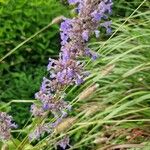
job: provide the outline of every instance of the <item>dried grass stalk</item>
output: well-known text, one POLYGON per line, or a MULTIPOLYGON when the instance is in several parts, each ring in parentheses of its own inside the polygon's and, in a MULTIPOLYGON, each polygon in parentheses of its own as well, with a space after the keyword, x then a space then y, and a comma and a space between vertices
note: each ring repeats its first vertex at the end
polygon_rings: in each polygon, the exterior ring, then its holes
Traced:
POLYGON ((51 23, 54 24, 55 24, 59 23, 63 20, 64 16, 59 16, 55 18, 54 18, 51 23))
POLYGON ((111 64, 107 66, 106 67, 106 68, 102 70, 101 75, 104 76, 110 73, 110 71, 111 73, 114 68, 115 68, 115 64, 111 64))
POLYGON ((95 139, 93 143, 97 144, 101 144, 108 143, 109 139, 106 137, 103 137, 95 139))
POLYGON ((90 96, 98 89, 99 85, 100 84, 96 84, 84 90, 79 96, 79 100, 83 100, 89 97, 90 96))
POLYGON ((76 122, 77 118, 75 117, 71 117, 73 118, 67 118, 63 120, 60 124, 55 127, 54 132, 54 133, 59 134, 57 133, 61 133, 67 130, 68 129, 76 122))
POLYGON ((99 150, 111 150, 122 149, 135 148, 139 148, 143 149, 145 146, 146 145, 138 144, 122 144, 118 145, 114 145, 108 146, 102 148, 96 149, 99 150))
POLYGON ((85 109, 85 115, 86 117, 90 116, 94 114, 102 108, 98 105, 93 105, 92 107, 92 104, 89 108, 85 109))
POLYGON ((9 150, 9 146, 6 144, 4 144, 1 149, 2 150, 9 150))

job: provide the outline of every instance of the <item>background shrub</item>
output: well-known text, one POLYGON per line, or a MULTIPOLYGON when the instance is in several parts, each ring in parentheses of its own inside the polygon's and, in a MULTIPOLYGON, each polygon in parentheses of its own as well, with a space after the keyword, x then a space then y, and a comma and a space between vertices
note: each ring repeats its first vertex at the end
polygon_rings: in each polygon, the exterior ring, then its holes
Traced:
MULTIPOLYGON (((45 74, 47 62, 49 57, 57 57, 60 45, 59 34, 59 25, 53 25, 45 31, 31 40, 9 56, 1 63, 0 70, 1 70, 0 75, 1 76, 0 83, 1 86, 0 91, 0 101, 7 102, 13 99, 34 99, 34 94, 39 88, 42 79, 45 74)), ((10 0, 0 3, 0 59, 5 55, 11 50, 26 39, 39 30, 50 23, 55 17, 62 15, 67 16, 68 12, 65 5, 64 7, 59 1, 55 0, 19 0, 10 0)), ((23 107, 22 104, 11 105, 12 109, 11 113, 13 114, 17 111, 17 117, 15 114, 15 118, 19 124, 23 124, 30 107, 26 107, 26 103, 23 107)))

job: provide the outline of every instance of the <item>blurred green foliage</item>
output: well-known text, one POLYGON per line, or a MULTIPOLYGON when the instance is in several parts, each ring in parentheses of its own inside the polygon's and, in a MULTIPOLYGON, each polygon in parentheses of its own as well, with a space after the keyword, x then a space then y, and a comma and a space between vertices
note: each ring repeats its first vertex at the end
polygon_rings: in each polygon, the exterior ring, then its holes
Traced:
MULTIPOLYGON (((40 83, 46 71, 46 66, 48 62, 48 57, 57 57, 60 45, 59 36, 59 25, 53 25, 45 31, 34 38, 20 48, 4 60, 0 65, 0 86, 1 84, 0 93, 0 102, 8 102, 13 99, 34 99, 34 93, 39 90, 40 83)), ((59 1, 55 0, 18 0, 9 0, 0 2, 0 59, 5 55, 11 50, 26 39, 42 28, 47 25, 56 17, 62 15, 67 16, 68 12, 66 6, 62 5, 59 1)), ((12 105, 12 114, 16 111, 19 112, 15 119, 16 119, 18 123, 21 119, 19 118, 26 118, 25 113, 29 111, 29 108, 20 104, 12 105)))

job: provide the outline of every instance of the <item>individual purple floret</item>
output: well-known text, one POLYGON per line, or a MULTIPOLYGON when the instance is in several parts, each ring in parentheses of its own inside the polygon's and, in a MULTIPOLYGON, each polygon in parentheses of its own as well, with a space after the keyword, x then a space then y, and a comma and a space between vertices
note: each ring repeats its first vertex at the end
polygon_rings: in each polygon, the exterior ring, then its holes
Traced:
POLYGON ((31 110, 30 110, 33 115, 33 116, 37 117, 41 117, 46 115, 46 114, 43 108, 34 104, 32 105, 31 106, 31 110))
POLYGON ((69 4, 77 4, 75 3, 80 2, 80 0, 68 0, 69 4))
POLYGON ((62 150, 64 150, 68 147, 66 146, 70 146, 69 145, 70 140, 68 136, 65 136, 64 138, 57 142, 56 146, 60 146, 60 147, 64 149, 62 150))
POLYGON ((88 41, 89 39, 89 32, 85 30, 85 31, 82 32, 82 36, 83 40, 88 41))
POLYGON ((98 30, 93 31, 95 32, 96 39, 97 37, 98 39, 100 35, 100 31, 98 30))
MULTIPOLYGON (((42 105, 38 112, 37 108, 33 105, 32 111, 34 116, 43 115, 43 110, 50 112, 54 115, 55 120, 51 125, 50 123, 50 128, 53 130, 54 127, 60 123, 63 118, 67 117, 68 113, 70 110, 71 106, 68 105, 68 102, 64 101, 66 100, 60 96, 63 95, 65 88, 70 85, 76 85, 78 86, 83 83, 87 76, 87 72, 84 68, 84 63, 79 61, 79 58, 86 57, 90 57, 93 61, 99 57, 97 53, 92 51, 93 50, 88 47, 87 43, 93 35, 97 38, 101 35, 99 30, 102 26, 106 28, 107 33, 110 33, 111 29, 110 28, 111 22, 107 20, 109 14, 111 14, 112 0, 68 0, 69 4, 75 4, 77 7, 78 16, 71 19, 64 18, 60 26, 60 30, 61 46, 60 52, 58 60, 50 59, 47 68, 48 73, 49 71, 49 77, 44 77, 40 90, 40 91, 35 94, 35 98, 41 101, 42 105)), ((35 134, 38 135, 40 134, 35 134)))
POLYGON ((11 129, 17 128, 17 125, 14 123, 12 123, 12 116, 6 115, 8 114, 4 112, 0 112, 0 141, 3 140, 1 141, 6 141, 10 139, 11 137, 11 129))
POLYGON ((41 124, 37 126, 33 132, 29 134, 29 140, 31 141, 37 139, 35 140, 39 140, 42 134, 43 135, 45 132, 50 133, 51 133, 51 128, 46 124, 42 125, 44 124, 41 125, 41 124))
POLYGON ((99 25, 106 28, 106 33, 109 34, 111 33, 111 27, 112 21, 109 21, 102 23, 99 25))

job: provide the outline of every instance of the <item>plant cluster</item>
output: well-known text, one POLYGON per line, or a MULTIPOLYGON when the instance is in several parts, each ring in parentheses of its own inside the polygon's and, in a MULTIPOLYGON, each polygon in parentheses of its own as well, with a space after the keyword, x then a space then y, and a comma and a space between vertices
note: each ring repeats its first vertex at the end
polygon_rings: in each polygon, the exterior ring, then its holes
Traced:
MULTIPOLYGON (((0 148, 4 149, 19 150, 40 150, 62 149, 93 150, 130 149, 128 150, 139 149, 148 150, 150 138, 150 125, 149 127, 150 117, 149 101, 150 99, 150 77, 149 73, 150 67, 149 57, 150 59, 149 42, 150 39, 149 20, 150 15, 148 2, 144 1, 139 3, 138 7, 132 11, 133 8, 128 7, 132 14, 126 18, 115 18, 110 22, 108 16, 111 12, 111 8, 112 4, 111 0, 68 0, 70 7, 77 6, 74 10, 75 15, 70 19, 64 17, 60 26, 60 54, 57 59, 49 58, 49 62, 47 68, 48 74, 45 73, 40 89, 35 95, 36 100, 23 100, 19 102, 31 102, 31 116, 25 124, 23 128, 17 126, 13 121, 12 117, 3 111, 15 100, 3 105, 0 108, 0 138, 5 144, 0 144, 0 148), (114 31, 109 37, 111 31, 110 27, 111 23, 114 31), (106 32, 105 36, 110 38, 105 41, 103 32, 106 32)), ((122 9, 121 8, 119 2, 118 9, 122 9)), ((114 8, 117 6, 116 0, 114 8)), ((127 3, 129 7, 132 3, 127 3)), ((55 20, 62 19, 57 17, 55 20)))

